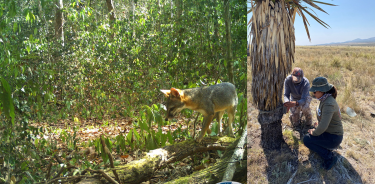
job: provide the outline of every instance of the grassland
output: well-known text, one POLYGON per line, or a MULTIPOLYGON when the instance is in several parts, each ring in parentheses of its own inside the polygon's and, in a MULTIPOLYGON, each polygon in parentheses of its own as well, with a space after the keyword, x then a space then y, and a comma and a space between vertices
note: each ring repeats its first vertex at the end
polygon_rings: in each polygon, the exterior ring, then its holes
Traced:
MULTIPOLYGON (((327 77, 329 82, 337 87, 338 91, 338 95, 337 100, 341 110, 344 129, 344 139, 339 148, 335 151, 339 156, 339 162, 329 171, 323 170, 320 165, 321 159, 317 154, 311 151, 303 145, 301 138, 306 131, 304 130, 294 130, 290 127, 289 114, 284 115, 282 123, 284 139, 287 144, 282 150, 273 152, 268 152, 264 150, 259 146, 260 138, 260 126, 257 120, 258 111, 251 104, 251 93, 248 92, 249 101, 248 110, 248 183, 286 183, 289 181, 292 183, 375 183, 375 118, 370 115, 375 112, 375 47, 321 46, 301 46, 296 48, 295 61, 293 67, 299 67, 303 69, 306 76, 310 82, 316 77, 321 76, 327 77), (352 118, 346 114, 346 107, 352 108, 358 115, 352 118)), ((318 104, 318 100, 313 99, 310 106, 313 114, 313 121, 316 122, 316 114, 315 110, 318 104)), ((251 72, 248 70, 248 90, 251 90, 251 72)))

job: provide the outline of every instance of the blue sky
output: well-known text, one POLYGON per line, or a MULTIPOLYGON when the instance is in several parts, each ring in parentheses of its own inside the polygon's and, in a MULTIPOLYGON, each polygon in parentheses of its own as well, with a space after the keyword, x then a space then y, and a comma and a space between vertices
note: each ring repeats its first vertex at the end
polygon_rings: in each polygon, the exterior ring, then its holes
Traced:
MULTIPOLYGON (((322 26, 313 19, 308 17, 307 18, 310 24, 309 29, 311 39, 311 43, 307 36, 302 19, 298 14, 295 21, 295 29, 296 45, 314 45, 335 42, 341 42, 353 40, 358 38, 363 39, 375 37, 375 0, 361 0, 357 1, 343 0, 318 0, 321 1, 337 5, 339 6, 331 6, 319 4, 318 5, 329 14, 313 9, 319 18, 328 24, 331 27, 327 29, 322 26)), ((251 14, 248 14, 248 21, 250 18, 251 14)), ((248 7, 252 5, 248 3, 248 7)))

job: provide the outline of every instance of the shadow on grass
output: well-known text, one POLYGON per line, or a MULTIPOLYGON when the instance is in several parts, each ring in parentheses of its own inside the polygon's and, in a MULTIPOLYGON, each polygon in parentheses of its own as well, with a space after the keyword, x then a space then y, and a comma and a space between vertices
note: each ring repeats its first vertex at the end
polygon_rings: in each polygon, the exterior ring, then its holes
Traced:
POLYGON ((280 150, 270 150, 264 149, 261 145, 260 135, 261 133, 260 128, 253 129, 249 135, 248 133, 250 143, 248 153, 248 183, 288 183, 290 180, 290 183, 327 183, 363 183, 361 177, 347 159, 343 156, 337 153, 338 157, 338 162, 331 170, 327 171, 321 167, 322 160, 320 156, 303 145, 302 139, 305 131, 301 130, 296 132, 284 127, 282 145, 280 150))
MULTIPOLYGON (((332 183, 363 183, 361 176, 358 173, 355 169, 345 157, 335 151, 334 151, 336 156, 338 157, 338 160, 336 164, 329 170, 328 171, 322 168, 322 164, 323 160, 318 154, 312 151, 311 151, 309 155, 308 154, 308 159, 307 163, 311 165, 314 169, 312 170, 314 171, 309 179, 309 180, 313 181, 317 183, 321 183, 323 182, 327 184, 332 183)), ((297 178, 298 180, 301 178, 297 178)))
MULTIPOLYGON (((328 171, 322 168, 323 159, 315 152, 310 150, 303 145, 303 138, 308 132, 309 127, 303 127, 294 131, 293 142, 294 148, 298 154, 298 168, 295 176, 292 183, 355 183, 363 183, 361 177, 347 159, 336 151, 333 152, 338 156, 338 161, 332 169, 328 171)), ((301 124, 304 125, 304 120, 302 120, 301 124)), ((338 150, 343 148, 339 146, 338 150)))

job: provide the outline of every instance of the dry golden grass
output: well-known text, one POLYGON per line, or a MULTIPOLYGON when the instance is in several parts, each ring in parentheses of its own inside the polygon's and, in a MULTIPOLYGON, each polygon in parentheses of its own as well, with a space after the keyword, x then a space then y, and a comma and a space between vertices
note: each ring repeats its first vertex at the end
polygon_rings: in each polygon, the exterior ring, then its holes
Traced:
MULTIPOLYGON (((375 118, 371 117, 369 113, 375 113, 375 47, 321 46, 303 46, 296 47, 295 62, 292 67, 299 67, 303 69, 305 76, 311 83, 314 78, 320 76, 326 77, 331 84, 335 85, 338 90, 338 96, 336 100, 339 104, 341 110, 344 129, 344 139, 339 148, 335 152, 340 155, 339 161, 330 171, 326 171, 320 167, 321 158, 302 144, 299 135, 289 128, 290 124, 288 114, 284 115, 282 121, 284 139, 294 154, 287 153, 282 151, 278 153, 265 153, 258 150, 262 148, 257 148, 257 155, 251 147, 247 152, 252 156, 252 161, 249 165, 248 183, 286 183, 292 176, 295 171, 296 173, 293 179, 292 183, 304 182, 309 183, 375 183, 375 142, 375 118), (351 117, 345 113, 347 107, 353 108, 358 116, 351 117), (256 164, 266 164, 266 166, 258 165, 256 164)), ((257 122, 257 111, 250 105, 251 109, 247 111, 250 115, 248 120, 250 132, 260 131, 260 127, 257 122)), ((310 106, 313 114, 313 121, 316 122, 316 114, 315 110, 319 102, 315 99, 313 99, 310 106)), ((248 70, 248 79, 251 79, 251 74, 248 70)), ((251 99, 247 102, 251 103, 251 99)))

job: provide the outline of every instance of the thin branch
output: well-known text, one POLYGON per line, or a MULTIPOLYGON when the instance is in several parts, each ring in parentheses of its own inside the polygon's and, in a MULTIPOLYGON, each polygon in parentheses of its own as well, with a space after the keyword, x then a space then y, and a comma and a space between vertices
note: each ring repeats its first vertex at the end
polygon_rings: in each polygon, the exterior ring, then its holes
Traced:
POLYGON ((73 168, 77 169, 77 167, 73 166, 69 166, 67 167, 63 166, 60 170, 55 176, 55 177, 52 178, 55 179, 58 177, 59 177, 59 175, 63 173, 66 169, 70 169, 69 170, 73 168))
MULTIPOLYGON (((83 178, 88 178, 88 176, 83 176, 83 175, 81 176, 76 176, 64 177, 60 177, 50 180, 46 181, 47 184, 48 183, 55 183, 53 182, 61 180, 61 182, 63 181, 67 182, 69 181, 73 181, 83 178)), ((34 183, 37 184, 44 184, 45 182, 37 182, 39 183, 34 183)), ((93 177, 97 177, 95 176, 90 176, 93 177)))
POLYGON ((93 172, 94 173, 98 173, 102 174, 104 178, 105 178, 110 182, 113 184, 119 184, 118 182, 111 177, 106 174, 103 170, 98 170, 86 169, 85 171, 93 172))
POLYGON ((52 158, 51 161, 47 167, 47 171, 46 178, 49 178, 50 177, 50 173, 52 166, 52 158))
POLYGON ((312 181, 317 180, 315 179, 311 179, 309 180, 297 183, 298 184, 306 183, 312 181))
MULTIPOLYGON (((109 158, 111 168, 115 168, 113 161, 113 157, 110 152, 105 143, 103 139, 103 135, 101 135, 100 138, 103 150, 108 156, 109 158)), ((117 173, 116 170, 112 170, 113 174, 114 174, 117 181, 121 183, 121 182, 117 173)))
POLYGON ((298 167, 297 169, 288 181, 287 184, 291 184, 293 180, 293 179, 295 176, 298 170, 298 167))

